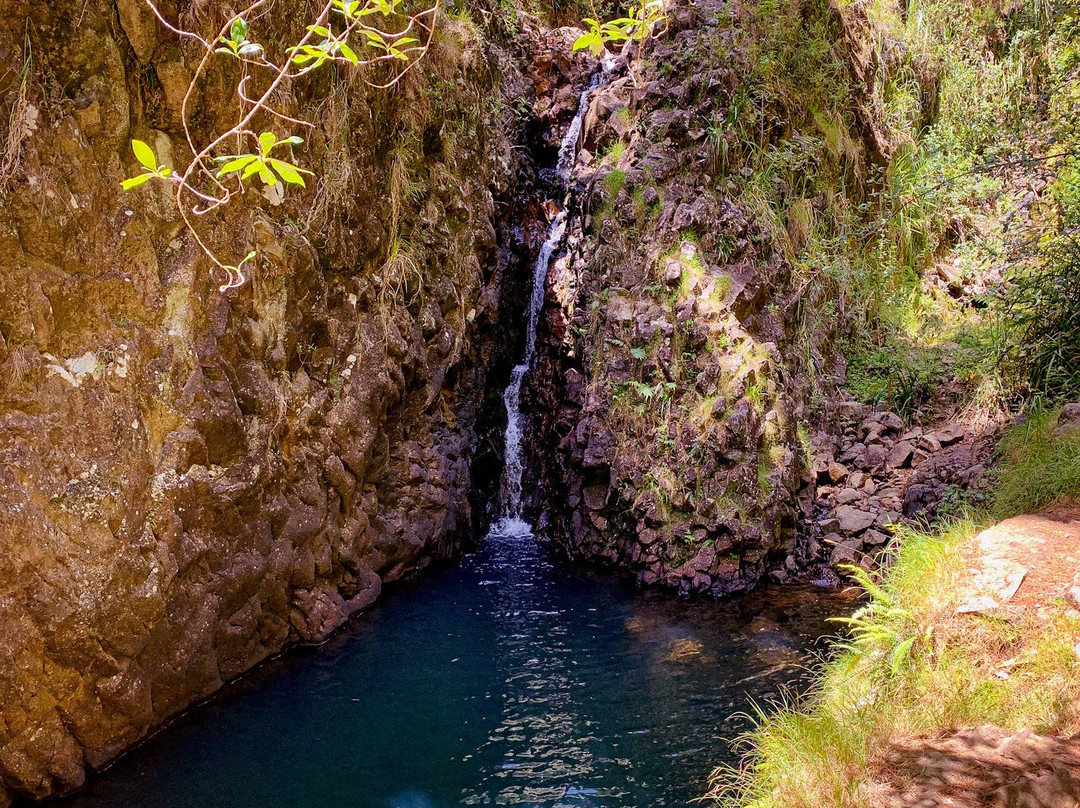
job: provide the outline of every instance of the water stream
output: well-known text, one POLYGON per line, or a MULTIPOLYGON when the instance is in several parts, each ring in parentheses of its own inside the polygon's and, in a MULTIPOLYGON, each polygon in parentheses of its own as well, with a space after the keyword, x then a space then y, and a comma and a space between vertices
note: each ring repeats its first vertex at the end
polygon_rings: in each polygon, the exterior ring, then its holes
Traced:
MULTIPOLYGON (((828 630, 824 618, 844 610, 833 596, 793 589, 763 593, 729 603, 675 602, 666 596, 635 592, 619 579, 558 566, 521 516, 523 418, 519 405, 522 381, 533 360, 547 268, 562 239, 566 214, 556 215, 534 267, 524 355, 504 395, 508 416, 501 517, 476 552, 453 569, 404 585, 321 647, 299 649, 256 670, 137 749, 64 804, 71 808, 444 808, 461 805, 639 808, 686 806, 705 791, 712 766, 735 760, 729 742, 747 726, 741 710, 802 681, 819 638, 828 630)), ((587 94, 560 153, 559 171, 565 182, 574 160, 587 94)))
MULTIPOLYGON (((522 361, 513 368, 503 398, 507 413, 507 425, 505 433, 504 469, 501 482, 500 505, 505 520, 520 521, 523 468, 522 442, 525 419, 520 407, 520 396, 523 382, 535 356, 538 324, 545 297, 546 279, 551 260, 561 243, 565 230, 567 213, 564 206, 552 219, 548 232, 535 260, 526 312, 526 344, 522 361)), ((606 63, 581 94, 575 116, 561 142, 556 165, 557 181, 564 185, 568 183, 577 159, 582 126, 593 94, 608 78, 610 69, 606 63)))

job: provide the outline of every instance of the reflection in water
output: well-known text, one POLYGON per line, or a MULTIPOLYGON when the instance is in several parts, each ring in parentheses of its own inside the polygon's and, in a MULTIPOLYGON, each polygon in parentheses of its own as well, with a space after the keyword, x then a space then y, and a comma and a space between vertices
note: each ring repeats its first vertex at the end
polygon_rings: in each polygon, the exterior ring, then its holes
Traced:
POLYGON ((598 794, 600 790, 575 784, 589 783, 594 761, 589 723, 576 699, 585 684, 578 675, 563 611, 552 598, 556 593, 544 585, 552 576, 551 561, 542 551, 527 522, 509 517, 494 525, 487 539, 492 572, 499 575, 502 583, 495 591, 495 609, 501 620, 495 636, 497 664, 503 679, 502 723, 491 732, 487 743, 504 761, 462 799, 469 805, 496 803, 500 805, 559 804, 562 797, 598 794))
POLYGON ((783 589, 725 604, 673 602, 660 595, 634 593, 618 580, 557 566, 523 523, 507 521, 461 566, 401 588, 322 647, 298 650, 231 685, 219 699, 195 710, 93 782, 88 792, 68 801, 67 808, 443 808, 460 805, 628 808, 687 805, 704 791, 712 766, 733 759, 729 742, 747 727, 737 715, 800 677, 817 638, 828 629, 823 619, 846 608, 831 595, 783 589))

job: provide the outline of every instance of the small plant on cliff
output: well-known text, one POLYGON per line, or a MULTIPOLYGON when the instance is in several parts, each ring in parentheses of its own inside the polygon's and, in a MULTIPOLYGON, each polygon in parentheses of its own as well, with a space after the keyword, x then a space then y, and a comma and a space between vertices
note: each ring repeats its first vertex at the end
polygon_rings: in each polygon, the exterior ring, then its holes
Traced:
POLYGON ((593 57, 599 57, 604 51, 607 45, 631 41, 642 41, 663 17, 663 3, 659 0, 648 0, 639 7, 631 5, 626 16, 603 22, 593 18, 586 18, 582 21, 587 25, 589 30, 577 38, 573 44, 573 51, 588 50, 593 57))
POLYGON ((195 222, 243 195, 248 181, 256 177, 280 200, 284 186, 306 186, 303 175, 313 173, 285 159, 286 152, 304 142, 297 134, 279 135, 273 130, 281 126, 315 128, 313 123, 288 115, 280 109, 283 86, 330 63, 359 68, 362 80, 371 87, 389 90, 424 57, 430 47, 441 0, 407 11, 404 0, 329 0, 323 3, 299 40, 290 45, 278 44, 272 48, 254 40, 247 20, 266 13, 267 0, 254 0, 209 37, 171 24, 151 0, 145 0, 160 24, 182 39, 197 42, 203 50, 187 89, 181 109, 181 123, 192 158, 183 170, 161 166, 151 146, 140 140, 132 140, 133 153, 146 171, 123 181, 125 191, 157 178, 175 184, 174 203, 203 253, 224 276, 221 292, 245 283, 245 267, 256 255, 250 252, 239 262, 229 264, 203 237, 195 222), (192 98, 207 80, 208 67, 215 57, 237 61, 241 70, 235 88, 239 111, 234 125, 213 134, 205 146, 196 141, 193 129, 192 98), (252 152, 224 153, 226 143, 252 144, 252 152))
POLYGON ((138 161, 148 171, 123 181, 122 186, 124 190, 129 190, 155 178, 166 179, 172 174, 171 169, 158 165, 157 160, 150 146, 144 142, 136 139, 132 141, 132 150, 138 161))

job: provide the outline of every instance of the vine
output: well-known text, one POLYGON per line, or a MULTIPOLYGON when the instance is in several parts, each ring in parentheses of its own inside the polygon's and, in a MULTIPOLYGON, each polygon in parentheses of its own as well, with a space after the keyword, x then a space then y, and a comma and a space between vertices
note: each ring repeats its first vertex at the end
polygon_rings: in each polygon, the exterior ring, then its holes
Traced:
POLYGON ((252 39, 248 19, 273 0, 254 0, 242 12, 231 17, 212 39, 170 23, 151 0, 144 0, 160 24, 174 34, 202 45, 202 55, 181 103, 181 124, 192 161, 182 170, 160 166, 152 148, 141 140, 132 140, 132 152, 145 171, 122 182, 125 191, 155 179, 175 184, 173 200, 186 226, 203 253, 226 278, 219 288, 222 293, 245 283, 245 266, 256 256, 253 251, 235 263, 228 263, 207 244, 195 222, 232 201, 256 178, 267 187, 305 186, 304 175, 314 173, 291 162, 293 149, 305 141, 293 132, 280 137, 271 126, 315 128, 311 122, 289 116, 273 105, 273 96, 285 83, 302 77, 331 62, 358 68, 385 67, 381 80, 373 80, 362 71, 361 80, 374 89, 390 89, 429 52, 441 0, 410 14, 403 10, 403 0, 329 0, 297 43, 282 49, 272 62, 265 46, 252 39), (211 136, 211 140, 200 146, 193 135, 189 108, 213 58, 237 59, 242 71, 235 90, 240 106, 235 125, 211 136), (236 143, 232 153, 225 153, 229 141, 236 143))

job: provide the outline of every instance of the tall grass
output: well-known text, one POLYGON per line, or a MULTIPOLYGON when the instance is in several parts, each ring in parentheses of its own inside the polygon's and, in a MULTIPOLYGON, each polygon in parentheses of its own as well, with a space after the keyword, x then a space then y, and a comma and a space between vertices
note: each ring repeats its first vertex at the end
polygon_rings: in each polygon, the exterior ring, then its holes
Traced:
POLYGON ((994 515, 1000 518, 1037 511, 1063 498, 1080 495, 1080 430, 1073 430, 1055 438, 1055 434, 1060 408, 1047 409, 1037 405, 1007 433, 999 448, 1002 460, 1000 471, 1000 483, 994 502, 994 515))

